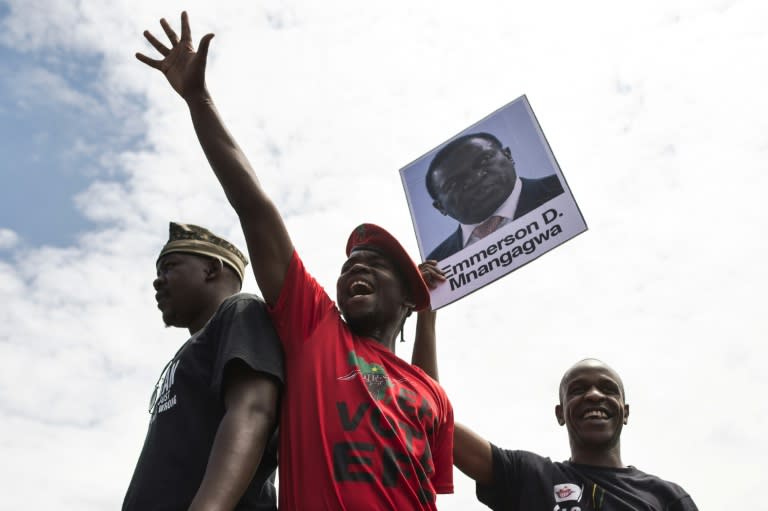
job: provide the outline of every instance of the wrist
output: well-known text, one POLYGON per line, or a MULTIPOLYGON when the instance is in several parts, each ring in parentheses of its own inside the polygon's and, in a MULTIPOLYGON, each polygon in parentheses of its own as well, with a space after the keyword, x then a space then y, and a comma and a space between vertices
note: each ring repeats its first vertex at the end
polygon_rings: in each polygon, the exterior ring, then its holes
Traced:
POLYGON ((203 88, 186 94, 183 98, 189 107, 192 108, 199 105, 210 105, 214 103, 210 94, 204 85, 203 88))

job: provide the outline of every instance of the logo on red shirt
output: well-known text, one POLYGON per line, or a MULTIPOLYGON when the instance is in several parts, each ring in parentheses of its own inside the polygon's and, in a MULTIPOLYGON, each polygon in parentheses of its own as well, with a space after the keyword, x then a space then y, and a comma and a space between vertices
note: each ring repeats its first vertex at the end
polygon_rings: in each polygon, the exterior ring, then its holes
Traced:
POLYGON ((365 382, 369 392, 376 400, 381 400, 386 397, 388 389, 393 386, 393 382, 386 373, 385 369, 381 365, 374 363, 369 363, 353 351, 349 352, 349 363, 356 368, 346 375, 337 378, 338 380, 349 381, 359 373, 365 382))

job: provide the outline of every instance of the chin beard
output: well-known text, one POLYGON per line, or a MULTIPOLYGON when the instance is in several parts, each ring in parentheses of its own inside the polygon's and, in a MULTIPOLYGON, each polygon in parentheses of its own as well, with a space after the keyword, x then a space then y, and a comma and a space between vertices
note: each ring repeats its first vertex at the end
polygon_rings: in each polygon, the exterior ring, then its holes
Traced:
POLYGON ((174 319, 176 319, 172 316, 167 315, 163 315, 162 318, 165 328, 170 328, 178 326, 175 322, 174 319))

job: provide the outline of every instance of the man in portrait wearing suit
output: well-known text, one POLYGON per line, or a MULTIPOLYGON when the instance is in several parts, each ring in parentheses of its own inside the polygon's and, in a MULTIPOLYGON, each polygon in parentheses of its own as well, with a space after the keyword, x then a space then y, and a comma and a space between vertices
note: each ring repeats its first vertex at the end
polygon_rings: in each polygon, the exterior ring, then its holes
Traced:
POLYGON ((448 215, 459 222, 457 230, 429 253, 427 259, 442 260, 490 234, 501 227, 535 209, 564 191, 557 176, 553 174, 537 179, 518 177, 509 148, 502 145, 498 138, 488 133, 479 132, 462 136, 450 142, 439 151, 430 163, 426 176, 426 187, 433 200, 433 206, 444 215, 448 215))

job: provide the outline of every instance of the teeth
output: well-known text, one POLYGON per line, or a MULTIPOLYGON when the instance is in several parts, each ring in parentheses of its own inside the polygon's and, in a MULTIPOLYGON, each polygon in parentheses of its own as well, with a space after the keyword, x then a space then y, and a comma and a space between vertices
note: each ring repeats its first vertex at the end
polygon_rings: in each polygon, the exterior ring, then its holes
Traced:
POLYGON ((351 283, 349 288, 351 296, 355 296, 365 294, 370 294, 372 291, 371 285, 366 282, 361 280, 356 280, 351 283))
POLYGON ((608 417, 607 413, 605 411, 599 410, 591 410, 586 412, 583 416, 583 418, 588 419, 592 418, 607 419, 608 417))

